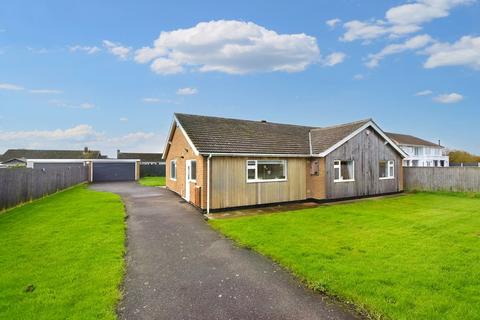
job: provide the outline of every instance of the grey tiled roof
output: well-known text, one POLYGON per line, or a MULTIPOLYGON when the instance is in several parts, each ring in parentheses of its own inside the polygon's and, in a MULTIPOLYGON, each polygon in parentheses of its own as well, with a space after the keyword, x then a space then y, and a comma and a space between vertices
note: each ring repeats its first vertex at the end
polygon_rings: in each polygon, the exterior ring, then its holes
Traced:
POLYGON ((402 134, 394 133, 386 133, 387 136, 398 144, 403 145, 415 145, 422 146, 439 147, 443 147, 438 144, 433 143, 411 135, 402 134))
POLYGON ((204 154, 211 153, 272 154, 309 155, 310 151, 309 133, 312 132, 312 145, 314 153, 319 153, 326 150, 347 136, 370 120, 365 120, 338 126, 322 128, 246 120, 230 119, 226 118, 181 114, 176 113, 175 116, 199 152, 204 154))
POLYGON ((309 154, 309 145, 308 134, 310 127, 256 121, 232 119, 182 114, 176 114, 176 117, 200 153, 247 153, 270 154, 309 154))

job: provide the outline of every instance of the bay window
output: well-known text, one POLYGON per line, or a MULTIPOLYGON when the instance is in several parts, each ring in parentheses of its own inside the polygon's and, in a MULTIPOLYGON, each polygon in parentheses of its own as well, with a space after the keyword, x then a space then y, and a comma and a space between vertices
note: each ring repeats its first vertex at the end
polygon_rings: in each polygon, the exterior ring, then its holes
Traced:
POLYGON ((334 163, 334 182, 344 182, 355 181, 354 172, 354 160, 349 160, 345 161, 341 160, 335 160, 334 163))
POLYGON ((247 182, 258 182, 281 181, 287 181, 287 160, 247 160, 247 182))

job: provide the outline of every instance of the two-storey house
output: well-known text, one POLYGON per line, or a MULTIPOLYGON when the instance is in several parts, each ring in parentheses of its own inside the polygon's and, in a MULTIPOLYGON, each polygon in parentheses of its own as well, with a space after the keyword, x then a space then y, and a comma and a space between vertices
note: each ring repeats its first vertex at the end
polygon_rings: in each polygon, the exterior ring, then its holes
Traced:
POLYGON ((397 143, 404 152, 409 155, 403 161, 403 166, 406 167, 449 167, 449 158, 444 147, 439 144, 441 143, 436 144, 414 136, 395 133, 386 133, 391 139, 397 143))

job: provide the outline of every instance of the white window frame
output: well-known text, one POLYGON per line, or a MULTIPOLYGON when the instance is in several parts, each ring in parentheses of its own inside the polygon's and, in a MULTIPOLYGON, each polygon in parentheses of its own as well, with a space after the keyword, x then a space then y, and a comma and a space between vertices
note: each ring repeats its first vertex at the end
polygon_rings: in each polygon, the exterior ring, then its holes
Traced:
POLYGON ((378 179, 383 180, 395 179, 395 161, 393 160, 389 160, 387 161, 386 162, 387 176, 385 177, 381 177, 378 179), (391 168, 391 171, 390 170, 391 168), (390 174, 391 173, 391 176, 390 174))
POLYGON ((177 165, 176 160, 171 160, 170 163, 170 180, 175 181, 176 181, 177 173, 177 165), (175 170, 175 177, 172 177, 172 164, 174 164, 175 170))
POLYGON ((334 167, 334 181, 335 183, 340 182, 355 182, 355 161, 353 160, 335 160, 333 161, 334 167), (352 169, 353 167, 352 174, 353 178, 351 179, 343 179, 343 177, 341 175, 341 161, 352 162, 352 169), (335 179, 335 170, 338 169, 340 173, 339 176, 340 177, 339 179, 335 179))
POLYGON ((196 181, 197 175, 197 161, 195 160, 189 160, 190 162, 190 171, 189 173, 190 177, 189 181, 195 183, 196 183, 197 179, 196 181), (192 179, 192 164, 195 163, 196 173, 195 171, 196 175, 195 179, 192 179))
POLYGON ((246 161, 246 182, 249 183, 258 183, 279 182, 283 182, 288 180, 288 175, 287 177, 288 170, 287 166, 288 164, 287 160, 255 160, 249 159, 247 160, 246 161), (279 162, 283 163, 284 173, 285 178, 281 179, 268 179, 266 180, 262 179, 258 179, 258 163, 259 161, 268 163, 269 162, 272 164, 278 164, 279 162), (251 169, 255 170, 255 178, 253 179, 249 179, 248 174, 248 170, 251 169), (254 162, 254 166, 253 164, 249 164, 249 162, 254 162))

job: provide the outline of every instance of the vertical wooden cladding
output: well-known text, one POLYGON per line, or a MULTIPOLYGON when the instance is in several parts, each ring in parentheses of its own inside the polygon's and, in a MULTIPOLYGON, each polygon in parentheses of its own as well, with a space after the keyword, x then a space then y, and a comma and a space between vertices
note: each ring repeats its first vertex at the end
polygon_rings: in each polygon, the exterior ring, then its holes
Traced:
POLYGON ((306 199, 306 159, 302 158, 267 158, 272 160, 287 160, 287 181, 281 181, 250 183, 246 182, 246 160, 268 159, 266 158, 246 157, 212 157, 211 162, 211 208, 215 209, 242 206, 301 200, 306 199))
POLYGON ((367 128, 325 157, 326 172, 326 197, 329 199, 355 197, 387 193, 395 192, 403 190, 403 177, 402 158, 398 152, 389 144, 385 144, 385 140, 371 128, 367 128), (355 181, 349 182, 334 182, 334 177, 333 162, 336 160, 354 160, 355 181), (395 168, 394 179, 379 179, 379 162, 383 160, 395 160, 395 168))

